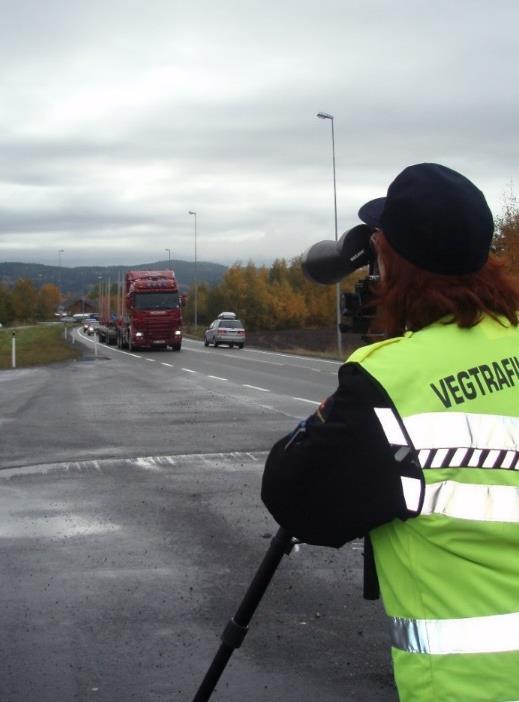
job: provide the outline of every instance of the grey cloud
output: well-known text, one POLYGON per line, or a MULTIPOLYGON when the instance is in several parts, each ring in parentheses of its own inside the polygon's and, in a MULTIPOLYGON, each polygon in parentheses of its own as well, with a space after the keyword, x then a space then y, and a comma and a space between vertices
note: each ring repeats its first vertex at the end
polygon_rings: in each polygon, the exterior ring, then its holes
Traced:
POLYGON ((482 0, 429 1, 342 0, 258 2, 232 0, 179 2, 174 0, 120 0, 80 2, 65 0, 23 0, 5 5, 0 33, 0 82, 4 96, 0 120, 0 259, 12 255, 45 257, 48 247, 74 249, 78 266, 92 253, 92 242, 102 242, 104 259, 130 247, 135 254, 171 246, 187 257, 192 253, 192 224, 186 210, 197 209, 207 254, 220 261, 295 255, 316 239, 333 236, 330 123, 314 119, 320 109, 335 114, 338 209, 341 229, 355 223, 358 206, 368 197, 382 194, 393 177, 407 164, 428 160, 444 162, 471 176, 487 194, 495 212, 511 178, 517 180, 518 149, 515 136, 518 101, 514 87, 517 61, 516 32, 519 8, 515 0, 504 0, 491 6, 482 0), (30 243, 30 248, 16 248, 18 238, 30 243))

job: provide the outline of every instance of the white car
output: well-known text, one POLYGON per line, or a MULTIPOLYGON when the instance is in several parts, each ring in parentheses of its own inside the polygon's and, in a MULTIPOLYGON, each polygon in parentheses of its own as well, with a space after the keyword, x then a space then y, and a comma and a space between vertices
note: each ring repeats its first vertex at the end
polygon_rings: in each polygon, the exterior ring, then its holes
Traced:
POLYGON ((241 321, 237 319, 235 314, 230 312, 224 312, 219 315, 217 319, 213 321, 209 328, 204 332, 204 343, 206 347, 212 344, 217 347, 221 344, 225 344, 232 348, 236 345, 239 348, 243 348, 245 344, 245 330, 241 321))

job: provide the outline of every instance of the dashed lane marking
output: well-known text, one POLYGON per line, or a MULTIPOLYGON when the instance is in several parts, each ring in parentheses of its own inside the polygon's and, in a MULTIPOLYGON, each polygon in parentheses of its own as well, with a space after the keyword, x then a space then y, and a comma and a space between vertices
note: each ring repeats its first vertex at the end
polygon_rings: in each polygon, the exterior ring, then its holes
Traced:
POLYGON ((252 385, 247 384, 243 384, 243 387, 246 387, 252 389, 258 390, 264 392, 270 392, 270 390, 268 389, 252 385))
POLYGON ((208 375, 207 377, 218 380, 227 382, 229 380, 226 378, 224 378, 212 375, 208 375))
POLYGON ((292 399, 315 405, 319 405, 322 403, 320 402, 311 400, 304 398, 296 397, 292 396, 292 399))

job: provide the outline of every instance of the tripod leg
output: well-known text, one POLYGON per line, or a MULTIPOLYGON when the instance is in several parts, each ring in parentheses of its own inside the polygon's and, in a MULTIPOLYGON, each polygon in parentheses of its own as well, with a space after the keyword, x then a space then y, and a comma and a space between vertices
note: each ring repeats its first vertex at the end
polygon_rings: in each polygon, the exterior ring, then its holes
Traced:
POLYGON ((248 630, 248 625, 272 578, 280 562, 285 554, 289 554, 297 540, 292 538, 281 526, 272 539, 271 544, 260 565, 236 613, 226 626, 221 637, 222 642, 192 702, 206 702, 210 697, 235 648, 240 646, 248 630))

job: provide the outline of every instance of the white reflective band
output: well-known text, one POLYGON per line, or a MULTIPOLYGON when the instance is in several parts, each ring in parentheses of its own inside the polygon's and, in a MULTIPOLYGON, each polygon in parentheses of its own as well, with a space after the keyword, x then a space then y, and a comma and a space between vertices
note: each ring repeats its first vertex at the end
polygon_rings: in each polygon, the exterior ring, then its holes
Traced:
POLYGON ((421 491, 421 481, 418 479, 405 476, 400 476, 407 509, 415 512, 417 511, 420 503, 421 491))
POLYGON ((393 445, 401 445, 405 446, 408 443, 402 431, 396 415, 391 408, 373 408, 377 416, 389 443, 393 445))
POLYGON ((421 653, 435 655, 489 653, 493 653, 519 650, 519 613, 490 616, 442 620, 416 620, 393 617, 391 637, 393 647, 412 653, 421 653))
POLYGON ((410 416, 404 419, 405 426, 416 449, 437 449, 465 447, 469 448, 519 451, 519 418, 507 416, 476 414, 456 412, 440 412, 436 413, 424 413, 410 416))
POLYGON ((426 515, 439 514, 454 518, 490 522, 519 523, 519 488, 508 486, 468 484, 451 481, 443 481, 437 483, 426 485, 424 502, 420 515, 426 515))

